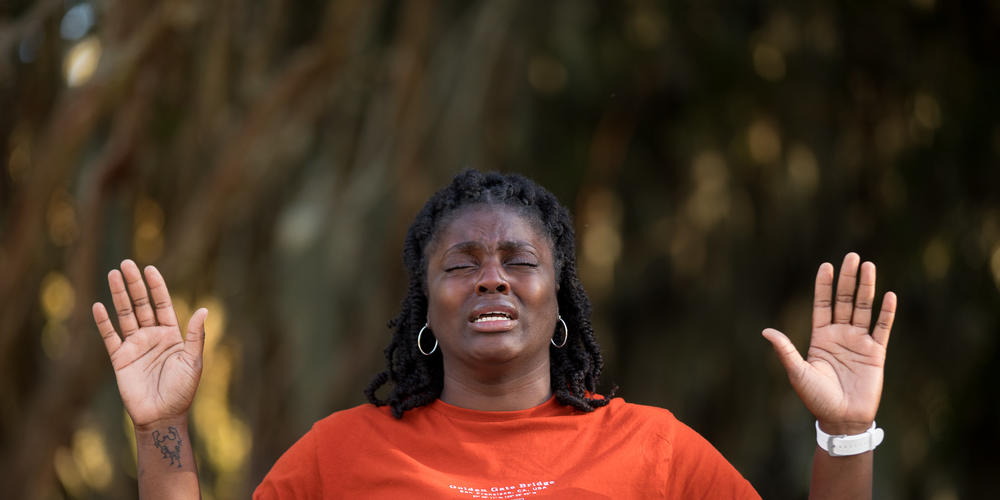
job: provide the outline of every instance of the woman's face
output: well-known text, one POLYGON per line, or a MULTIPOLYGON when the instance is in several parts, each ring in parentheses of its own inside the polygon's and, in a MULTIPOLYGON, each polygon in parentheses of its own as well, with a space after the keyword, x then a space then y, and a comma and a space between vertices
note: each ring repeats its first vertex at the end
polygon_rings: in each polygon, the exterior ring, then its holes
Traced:
POLYGON ((548 346, 556 324, 558 311, 553 253, 549 238, 537 230, 530 220, 506 206, 472 206, 464 210, 443 227, 428 249, 427 261, 428 303, 428 325, 440 343, 446 373, 451 370, 490 372, 498 366, 529 369, 548 363, 548 346))

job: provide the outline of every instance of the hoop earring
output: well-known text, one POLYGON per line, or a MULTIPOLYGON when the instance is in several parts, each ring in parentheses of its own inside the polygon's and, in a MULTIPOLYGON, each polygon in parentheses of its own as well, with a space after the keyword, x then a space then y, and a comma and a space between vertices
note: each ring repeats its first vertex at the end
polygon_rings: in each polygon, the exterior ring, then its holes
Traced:
POLYGON ((429 327, 426 323, 420 330, 418 334, 417 341, 417 348, 423 355, 428 356, 432 354, 436 350, 438 346, 438 342, 436 338, 435 339, 434 345, 430 352, 425 352, 421 345, 421 339, 423 332, 429 327))
POLYGON ((558 344, 555 343, 554 339, 550 339, 550 343, 557 348, 562 348, 566 343, 568 339, 568 328, 565 322, 561 317, 562 316, 557 316, 558 321, 562 323, 564 330, 565 334, 562 343, 558 344))

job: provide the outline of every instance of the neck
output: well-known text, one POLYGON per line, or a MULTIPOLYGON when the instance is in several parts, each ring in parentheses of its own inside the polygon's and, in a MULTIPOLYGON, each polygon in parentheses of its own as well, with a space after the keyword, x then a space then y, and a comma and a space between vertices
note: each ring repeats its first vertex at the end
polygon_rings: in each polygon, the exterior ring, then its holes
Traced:
POLYGON ((452 405, 468 409, 488 411, 508 411, 528 409, 543 403, 551 397, 550 367, 547 357, 545 361, 515 376, 480 378, 466 376, 454 370, 445 369, 441 400, 452 405))

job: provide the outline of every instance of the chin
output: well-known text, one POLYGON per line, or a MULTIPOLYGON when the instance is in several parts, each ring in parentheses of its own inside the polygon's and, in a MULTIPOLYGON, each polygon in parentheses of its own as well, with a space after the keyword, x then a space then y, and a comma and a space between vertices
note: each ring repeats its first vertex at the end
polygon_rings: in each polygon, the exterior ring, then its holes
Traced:
POLYGON ((524 353, 524 349, 520 346, 512 345, 502 340, 498 342, 480 342, 469 350, 470 358, 478 362, 493 364, 508 363, 516 360, 524 353))

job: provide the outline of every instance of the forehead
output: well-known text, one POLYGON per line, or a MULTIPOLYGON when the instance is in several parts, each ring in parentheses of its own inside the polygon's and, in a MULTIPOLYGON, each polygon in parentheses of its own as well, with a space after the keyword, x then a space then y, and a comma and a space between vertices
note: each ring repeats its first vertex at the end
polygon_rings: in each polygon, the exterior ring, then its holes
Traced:
POLYGON ((432 253, 439 249, 446 249, 455 244, 472 241, 489 244, 510 241, 521 241, 529 243, 540 249, 551 250, 552 244, 540 221, 532 214, 504 205, 475 205, 460 210, 446 218, 437 230, 427 252, 432 253))

